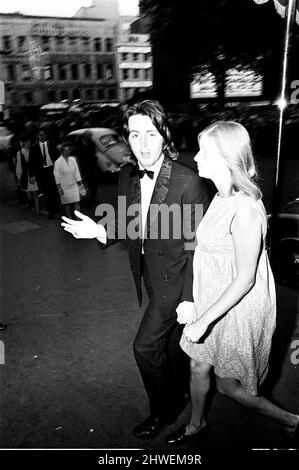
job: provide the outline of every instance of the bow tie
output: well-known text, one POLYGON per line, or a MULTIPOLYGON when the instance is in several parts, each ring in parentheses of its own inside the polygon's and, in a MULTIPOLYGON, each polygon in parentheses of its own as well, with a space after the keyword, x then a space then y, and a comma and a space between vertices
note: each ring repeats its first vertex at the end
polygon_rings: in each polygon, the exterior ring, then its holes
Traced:
POLYGON ((154 171, 146 170, 147 169, 142 170, 138 169, 137 172, 137 176, 138 174, 139 178, 143 178, 143 177, 146 173, 150 179, 153 179, 154 177, 154 171))

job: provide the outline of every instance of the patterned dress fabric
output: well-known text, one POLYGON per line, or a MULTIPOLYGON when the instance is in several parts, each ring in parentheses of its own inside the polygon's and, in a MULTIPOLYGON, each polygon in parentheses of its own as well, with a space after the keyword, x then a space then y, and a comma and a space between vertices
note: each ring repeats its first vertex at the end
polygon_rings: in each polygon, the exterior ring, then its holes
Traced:
POLYGON ((215 374, 220 377, 238 379, 247 393, 257 396, 259 386, 267 375, 270 349, 276 321, 276 297, 274 281, 265 246, 265 240, 267 229, 267 218, 263 203, 241 193, 228 197, 215 196, 197 230, 197 246, 194 257, 193 266, 194 271, 193 292, 198 318, 210 307, 211 307, 230 285, 236 276, 236 267, 233 240, 230 230, 233 219, 240 208, 248 206, 256 210, 260 215, 262 221, 263 243, 262 251, 258 264, 255 284, 249 293, 234 307, 222 317, 214 322, 203 337, 196 343, 188 342, 183 334, 180 344, 183 350, 192 358, 198 361, 213 365, 215 374))

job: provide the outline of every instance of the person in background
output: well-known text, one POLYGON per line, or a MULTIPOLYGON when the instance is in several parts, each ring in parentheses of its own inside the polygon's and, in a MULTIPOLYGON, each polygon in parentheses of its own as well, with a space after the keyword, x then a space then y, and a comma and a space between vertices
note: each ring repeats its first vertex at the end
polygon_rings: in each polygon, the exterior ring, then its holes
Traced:
POLYGON ((29 174, 28 167, 29 157, 31 142, 29 136, 24 135, 20 137, 20 145, 21 147, 16 156, 16 176, 18 184, 21 190, 25 192, 27 196, 29 205, 34 201, 35 211, 36 215, 40 215, 39 199, 38 194, 39 189, 34 174, 29 179, 29 174))
POLYGON ((53 173, 53 166, 57 156, 56 148, 50 141, 46 139, 46 135, 45 131, 42 127, 38 132, 38 141, 31 147, 29 157, 29 175, 32 184, 36 180, 39 188, 45 196, 45 201, 49 219, 54 218, 54 214, 57 206, 56 186, 53 173))
POLYGON ((78 143, 75 149, 75 154, 78 158, 80 173, 81 171, 82 178, 87 190, 87 195, 86 202, 89 205, 93 203, 96 203, 98 179, 98 171, 96 161, 96 150, 94 142, 92 140, 92 135, 90 131, 86 130, 78 141, 78 143))
POLYGON ((58 192, 60 196, 61 203, 63 206, 66 217, 72 217, 75 210, 80 210, 80 194, 83 198, 86 194, 86 192, 75 157, 70 155, 72 150, 72 143, 66 140, 61 144, 62 154, 54 163, 54 175, 58 192))
POLYGON ((281 424, 288 438, 293 438, 299 429, 299 416, 284 410, 261 395, 259 389, 267 374, 272 338, 276 323, 276 297, 274 281, 266 250, 267 216, 262 200, 262 194, 256 183, 256 171, 248 132, 241 124, 231 121, 217 121, 199 134, 198 140, 200 149, 195 158, 200 176, 211 179, 218 190, 197 230, 197 244, 193 264, 193 285, 194 303, 183 310, 180 304, 177 310, 179 323, 185 325, 180 345, 191 359, 191 387, 192 409, 190 422, 167 436, 167 444, 177 445, 189 442, 198 445, 198 441, 207 435, 206 403, 211 381, 211 373, 215 374, 218 392, 225 395, 252 410, 275 420, 281 424))

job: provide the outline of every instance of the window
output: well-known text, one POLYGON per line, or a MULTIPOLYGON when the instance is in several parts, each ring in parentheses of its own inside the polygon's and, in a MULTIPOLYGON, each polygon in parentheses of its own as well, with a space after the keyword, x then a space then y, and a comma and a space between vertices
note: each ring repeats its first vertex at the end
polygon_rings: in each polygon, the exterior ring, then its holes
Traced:
POLYGON ((60 36, 56 37, 56 47, 58 50, 62 50, 64 47, 64 39, 66 38, 62 37, 58 37, 60 36))
POLYGON ((84 64, 85 78, 90 78, 91 74, 91 65, 89 64, 84 64))
POLYGON ((55 102, 56 100, 56 94, 54 90, 50 90, 49 92, 48 90, 48 101, 51 102, 55 102))
POLYGON ((51 80, 53 78, 53 74, 52 67, 51 65, 46 65, 44 68, 44 79, 47 80, 51 80))
POLYGON ((66 90, 62 90, 61 93, 61 100, 65 100, 68 99, 68 91, 66 90))
POLYGON ((58 72, 59 80, 66 80, 66 72, 65 65, 61 64, 59 64, 58 67, 58 72))
POLYGON ((69 44, 71 48, 75 48, 77 45, 77 38, 75 37, 70 37, 69 40, 69 44))
POLYGON ((30 92, 26 92, 24 95, 26 105, 27 104, 31 104, 33 100, 32 93, 30 92))
POLYGON ((74 89, 73 94, 73 99, 80 99, 81 97, 81 91, 78 87, 77 89, 74 89))
POLYGON ((122 53, 121 56, 121 61, 128 61, 128 53, 122 53))
POLYGON ((108 92, 108 99, 112 100, 116 99, 116 89, 109 89, 108 92))
POLYGON ((14 65, 10 64, 7 66, 8 80, 10 81, 14 81, 15 79, 15 69, 14 65))
POLYGON ((19 51, 24 52, 25 50, 25 42, 26 40, 25 36, 18 36, 17 41, 17 46, 19 51))
POLYGON ((122 69, 122 79, 124 80, 128 80, 129 78, 129 70, 127 69, 122 69))
POLYGON ((144 69, 144 79, 146 80, 150 80, 150 69, 144 69))
POLYGON ((112 38, 106 38, 105 42, 106 46, 106 52, 112 52, 112 48, 113 42, 112 38))
POLYGON ((97 64, 97 77, 98 79, 102 79, 103 77, 103 65, 101 64, 97 64))
POLYGON ((102 89, 98 89, 97 92, 97 96, 98 100, 103 100, 104 98, 104 90, 102 89))
POLYGON ((133 77, 134 79, 138 79, 139 77, 139 69, 133 69, 133 77))
POLYGON ((79 77, 78 70, 78 65, 76 64, 72 64, 71 67, 71 76, 72 80, 78 80, 78 75, 79 77))
POLYGON ((50 50, 49 43, 49 37, 47 36, 42 36, 42 48, 44 51, 48 51, 50 50))
POLYGON ((30 80, 30 76, 31 76, 29 65, 25 64, 22 64, 22 73, 21 78, 23 81, 30 80))
POLYGON ((86 94, 86 99, 88 100, 92 100, 93 98, 93 90, 91 89, 86 89, 85 96, 86 94))
POLYGON ((110 65, 106 65, 106 79, 108 80, 113 78, 113 66, 111 63, 110 65))
POLYGON ((84 49, 88 49, 90 44, 90 41, 88 37, 83 37, 82 40, 82 44, 84 49))
POLYGON ((137 53, 133 53, 133 61, 138 61, 139 59, 139 54, 137 53))
POLYGON ((97 52, 101 52, 102 48, 102 43, 101 38, 95 38, 94 41, 94 50, 97 52))
POLYGON ((4 49, 9 49, 7 50, 11 49, 11 37, 9 36, 5 36, 3 37, 4 45, 4 49))
POLYGON ((146 53, 144 55, 144 60, 145 62, 149 61, 150 57, 150 54, 146 53))

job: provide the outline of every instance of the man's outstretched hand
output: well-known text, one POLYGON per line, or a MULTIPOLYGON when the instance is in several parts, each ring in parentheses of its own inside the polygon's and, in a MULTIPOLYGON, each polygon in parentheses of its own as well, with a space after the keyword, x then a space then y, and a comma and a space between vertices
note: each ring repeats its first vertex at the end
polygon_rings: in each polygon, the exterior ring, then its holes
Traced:
POLYGON ((106 243, 106 233, 105 229, 102 225, 98 224, 90 218, 83 214, 78 211, 74 211, 74 213, 80 220, 76 220, 70 219, 64 216, 61 218, 66 222, 61 224, 63 226, 64 230, 72 234, 76 238, 81 239, 90 239, 97 238, 101 243, 106 243))

